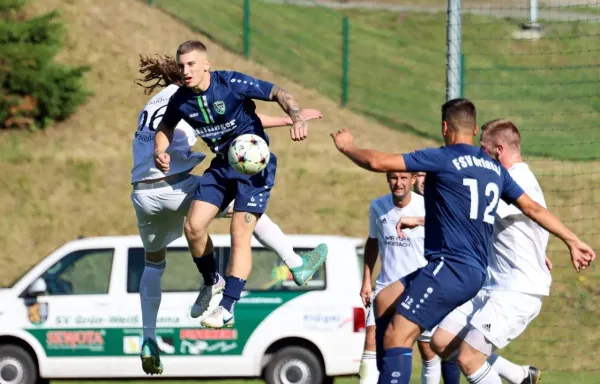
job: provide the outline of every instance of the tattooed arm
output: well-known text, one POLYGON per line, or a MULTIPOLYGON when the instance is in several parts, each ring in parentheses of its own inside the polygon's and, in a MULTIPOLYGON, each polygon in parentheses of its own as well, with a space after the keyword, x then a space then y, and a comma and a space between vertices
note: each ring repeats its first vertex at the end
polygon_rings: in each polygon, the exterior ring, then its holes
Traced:
POLYGON ((280 106, 290 117, 293 123, 289 133, 293 141, 298 141, 304 140, 307 136, 308 126, 301 113, 301 111, 292 95, 283 89, 275 85, 272 88, 269 99, 277 102, 280 106))

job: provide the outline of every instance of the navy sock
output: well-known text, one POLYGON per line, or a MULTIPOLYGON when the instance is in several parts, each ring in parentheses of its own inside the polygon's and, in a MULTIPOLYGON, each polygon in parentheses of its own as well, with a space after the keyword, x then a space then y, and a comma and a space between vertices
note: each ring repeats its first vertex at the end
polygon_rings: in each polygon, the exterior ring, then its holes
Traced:
POLYGON ((246 280, 231 276, 226 277, 226 283, 225 288, 223 293, 223 297, 220 303, 221 306, 231 313, 233 304, 239 300, 240 298, 246 282, 246 280))
POLYGON ((218 281, 218 276, 216 264, 214 258, 214 254, 211 252, 210 254, 197 258, 193 256, 193 260, 196 265, 198 270, 201 274, 204 280, 204 284, 208 286, 216 284, 218 281))
POLYGON ((412 366, 412 348, 398 347, 394 348, 386 349, 383 361, 383 368, 380 372, 379 380, 378 384, 409 384, 410 382, 412 366))
POLYGON ((376 328, 376 339, 375 337, 376 345, 376 351, 377 367, 380 372, 382 369, 383 359, 385 350, 384 349, 384 338, 385 332, 388 326, 392 319, 392 316, 385 316, 385 315, 380 318, 375 320, 376 328))
POLYGON ((441 365, 442 373, 443 380, 444 384, 460 384, 460 377, 461 373, 456 361, 457 360, 447 361, 443 360, 441 365))

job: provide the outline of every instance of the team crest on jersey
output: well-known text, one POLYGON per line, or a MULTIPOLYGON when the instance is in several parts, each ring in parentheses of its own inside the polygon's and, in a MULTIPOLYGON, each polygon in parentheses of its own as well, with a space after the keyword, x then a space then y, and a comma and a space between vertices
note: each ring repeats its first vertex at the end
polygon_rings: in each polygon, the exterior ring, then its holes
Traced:
POLYGON ((48 316, 48 303, 43 303, 37 302, 28 306, 28 318, 31 323, 35 325, 41 325, 47 320, 48 316))
POLYGON ((215 110, 218 114, 222 115, 224 114, 226 109, 224 101, 217 101, 213 103, 213 106, 215 110))

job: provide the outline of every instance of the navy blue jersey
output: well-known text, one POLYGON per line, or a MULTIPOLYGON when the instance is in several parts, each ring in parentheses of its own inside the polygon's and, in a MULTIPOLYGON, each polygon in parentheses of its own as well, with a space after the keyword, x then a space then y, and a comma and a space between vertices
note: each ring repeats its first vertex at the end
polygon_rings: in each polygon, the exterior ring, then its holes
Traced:
POLYGON ((458 144, 439 148, 430 148, 403 155, 407 171, 415 172, 420 171, 428 172, 425 180, 424 195, 426 215, 425 226, 425 256, 429 261, 440 256, 468 264, 485 272, 488 264, 488 258, 492 251, 491 242, 495 215, 500 197, 510 205, 524 193, 524 192, 500 163, 490 157, 481 148, 464 144, 458 144))
POLYGON ((242 134, 251 133, 262 137, 268 145, 269 141, 259 118, 255 112, 255 104, 251 99, 268 100, 273 86, 271 83, 257 79, 242 73, 230 71, 215 71, 210 73, 210 86, 205 92, 197 93, 186 87, 180 87, 172 97, 169 103, 162 120, 168 126, 174 128, 181 119, 185 120, 207 144, 214 153, 225 152, 234 138, 242 134))

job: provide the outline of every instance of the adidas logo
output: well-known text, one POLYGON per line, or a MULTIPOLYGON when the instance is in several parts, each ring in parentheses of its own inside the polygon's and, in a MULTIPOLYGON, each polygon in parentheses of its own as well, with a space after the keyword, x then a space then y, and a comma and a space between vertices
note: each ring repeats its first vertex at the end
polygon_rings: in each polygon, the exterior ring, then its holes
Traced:
POLYGON ((491 324, 486 324, 482 325, 482 327, 488 331, 491 331, 491 324))
POLYGON ((386 224, 387 222, 386 218, 382 218, 384 219, 381 219, 381 224, 386 224))

